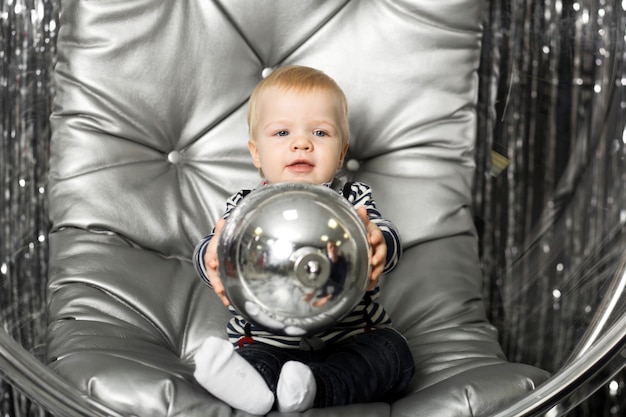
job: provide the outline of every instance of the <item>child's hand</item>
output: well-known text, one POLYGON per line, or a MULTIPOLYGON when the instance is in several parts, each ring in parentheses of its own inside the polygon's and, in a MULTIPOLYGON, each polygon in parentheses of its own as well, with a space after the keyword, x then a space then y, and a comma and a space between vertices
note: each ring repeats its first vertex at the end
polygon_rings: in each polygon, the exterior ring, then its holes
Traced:
POLYGON ((370 279, 370 283, 368 286, 368 290, 372 289, 376 286, 381 275, 384 269, 387 253, 387 246, 382 232, 378 226, 370 221, 367 215, 367 211, 365 207, 361 207, 356 210, 366 226, 368 236, 368 240, 370 248, 370 262, 371 266, 370 279))
POLYGON ((222 302, 227 308, 230 304, 230 300, 226 297, 224 287, 219 277, 218 268, 219 264, 217 254, 217 247, 220 234, 225 222, 224 218, 220 218, 216 224, 214 232, 214 235, 208 245, 204 258, 206 268, 209 280, 214 291, 222 302))

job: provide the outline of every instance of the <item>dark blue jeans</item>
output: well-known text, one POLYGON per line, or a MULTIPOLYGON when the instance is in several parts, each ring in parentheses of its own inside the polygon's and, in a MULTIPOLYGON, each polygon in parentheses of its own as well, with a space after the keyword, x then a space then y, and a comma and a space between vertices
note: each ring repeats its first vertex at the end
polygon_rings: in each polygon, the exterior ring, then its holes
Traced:
POLYGON ((294 360, 307 364, 312 370, 317 386, 317 393, 314 403, 315 408, 376 401, 392 401, 406 388, 415 371, 413 358, 405 338, 393 329, 387 328, 371 331, 318 350, 307 351, 296 349, 283 349, 256 342, 237 349, 238 353, 254 366, 263 377, 271 390, 275 393, 282 365, 287 361, 294 360))

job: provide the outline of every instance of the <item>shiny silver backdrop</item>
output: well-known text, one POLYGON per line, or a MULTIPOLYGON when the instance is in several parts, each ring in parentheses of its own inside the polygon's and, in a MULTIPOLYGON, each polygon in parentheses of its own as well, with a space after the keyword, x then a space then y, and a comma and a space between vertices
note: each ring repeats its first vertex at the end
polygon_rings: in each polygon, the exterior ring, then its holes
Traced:
MULTIPOLYGON (((51 77, 55 56, 55 42, 58 25, 59 1, 2 0, 0 4, 0 232, 0 323, 5 330, 38 358, 44 358, 45 340, 45 287, 47 248, 46 234, 48 226, 46 204, 46 182, 50 133, 48 120, 54 88, 51 77)), ((23 416, 44 414, 41 410, 16 392, 6 383, 0 381, 0 413, 4 416, 23 416)))
MULTIPOLYGON (((477 224, 481 233, 486 299, 489 303, 491 320, 499 327, 504 349, 511 360, 530 363, 554 372, 570 358, 599 310, 626 249, 626 131, 626 0, 567 1, 555 0, 490 1, 486 9, 481 78, 480 114, 475 201, 477 224)), ((578 409, 579 416, 626 415, 624 372, 619 377, 609 380, 604 390, 578 409)), ((626 307, 623 295, 616 309, 624 315, 626 307)))
MULTIPOLYGON (((530 363, 555 371, 566 362, 592 319, 616 271, 625 246, 626 200, 625 124, 626 116, 626 0, 485 0, 485 30, 479 113, 475 214, 481 237, 482 260, 485 273, 485 295, 491 320, 499 327, 504 348, 512 360, 530 363)), ((59 0, 0 0, 0 325, 40 360, 45 356, 45 279, 47 271, 47 231, 46 180, 50 131, 48 121, 54 89, 51 78, 59 13, 59 0)), ((572 414, 580 416, 618 416, 626 413, 624 372, 607 383, 572 414)), ((6 383, 0 381, 0 415, 17 417, 47 414, 6 383)))

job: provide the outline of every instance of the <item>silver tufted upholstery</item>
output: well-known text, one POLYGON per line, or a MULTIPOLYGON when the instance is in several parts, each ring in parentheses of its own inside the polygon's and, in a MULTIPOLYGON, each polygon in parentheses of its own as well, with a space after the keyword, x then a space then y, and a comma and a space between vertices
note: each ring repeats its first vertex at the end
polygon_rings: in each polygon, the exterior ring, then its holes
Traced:
POLYGON ((77 387, 123 413, 144 416, 227 416, 234 412, 194 383, 192 356, 207 335, 223 335, 228 313, 196 276, 190 258, 195 244, 224 212, 226 196, 260 181, 247 152, 246 104, 249 93, 267 69, 288 64, 310 65, 328 73, 344 88, 351 106, 351 143, 348 167, 341 175, 370 183, 381 210, 400 228, 406 253, 399 268, 383 282, 383 300, 397 327, 408 337, 418 369, 407 396, 393 404, 354 405, 340 409, 314 410, 306 415, 343 416, 486 416, 544 380, 547 374, 533 367, 507 362, 498 344, 496 331, 486 320, 480 295, 482 280, 470 210, 481 28, 481 0, 276 1, 242 0, 63 0, 58 48, 49 195, 51 216, 49 290, 49 359, 51 367, 77 387))

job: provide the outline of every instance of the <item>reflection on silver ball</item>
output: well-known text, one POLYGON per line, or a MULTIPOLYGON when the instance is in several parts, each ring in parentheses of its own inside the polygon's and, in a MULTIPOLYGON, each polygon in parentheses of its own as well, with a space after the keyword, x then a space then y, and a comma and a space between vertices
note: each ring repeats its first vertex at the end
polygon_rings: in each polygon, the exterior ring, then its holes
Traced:
POLYGON ((299 183, 286 183, 261 187, 247 195, 232 212, 222 231, 218 243, 219 270, 228 298, 239 313, 255 324, 274 332, 291 335, 313 334, 332 325, 349 313, 361 300, 367 287, 369 272, 369 251, 365 226, 350 203, 339 194, 325 186, 299 183))

